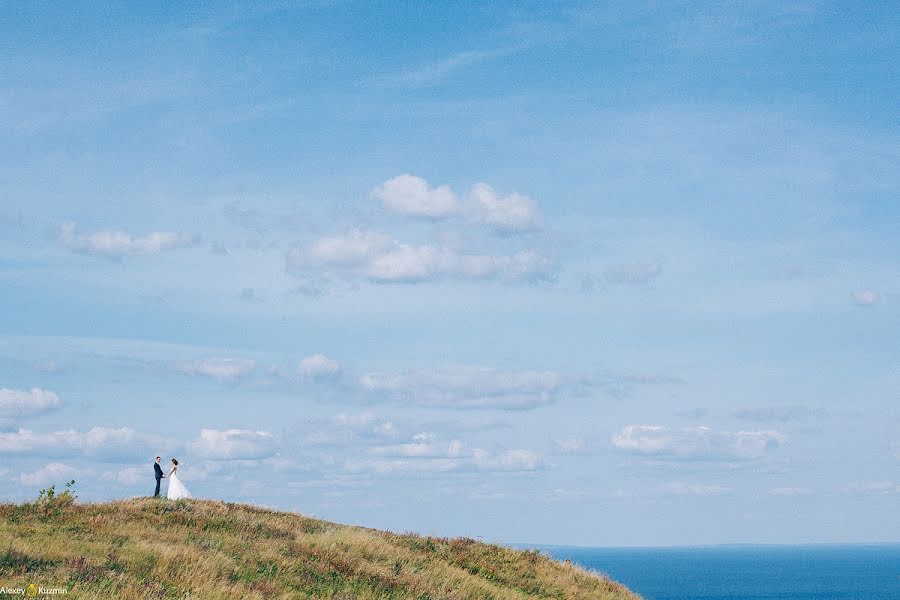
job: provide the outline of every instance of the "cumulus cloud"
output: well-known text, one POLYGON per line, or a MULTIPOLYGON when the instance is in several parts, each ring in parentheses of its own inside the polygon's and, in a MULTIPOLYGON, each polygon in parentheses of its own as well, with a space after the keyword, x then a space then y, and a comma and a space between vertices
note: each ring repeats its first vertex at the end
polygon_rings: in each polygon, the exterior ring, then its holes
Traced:
POLYGON ((52 391, 35 388, 28 390, 21 390, 0 388, 0 417, 18 417, 30 415, 52 410, 59 407, 61 403, 57 395, 52 391))
POLYGON ((0 454, 14 454, 52 456, 64 456, 79 455, 114 460, 126 459, 137 456, 150 455, 157 450, 173 447, 172 442, 159 436, 140 433, 128 427, 117 428, 95 427, 85 432, 74 430, 62 430, 45 433, 39 433, 26 429, 0 433, 0 454))
POLYGON ((620 450, 663 460, 751 460, 761 458, 769 451, 780 446, 784 440, 784 436, 776 431, 740 431, 736 432, 716 431, 708 427, 699 427, 674 429, 653 425, 628 425, 612 436, 612 444, 620 450))
POLYGON ((60 230, 60 239, 69 250, 78 253, 115 258, 134 255, 149 255, 158 254, 164 251, 189 246, 194 243, 194 237, 189 235, 162 231, 152 232, 143 236, 133 236, 121 230, 107 230, 88 233, 79 233, 75 223, 70 222, 63 225, 60 230))
POLYGON ((22 473, 19 478, 22 485, 37 486, 44 486, 53 484, 62 485, 74 478, 78 472, 75 468, 65 464, 57 462, 52 462, 39 469, 31 473, 22 473))
POLYGON ((516 193, 512 193, 505 196, 500 195, 490 186, 484 183, 476 183, 471 190, 468 214, 472 221, 493 226, 499 229, 510 231, 523 231, 537 228, 540 223, 540 216, 537 208, 533 201, 526 196, 516 193))
POLYGON ((482 182, 476 183, 466 197, 460 198, 447 186, 432 187, 425 179, 409 174, 405 174, 390 179, 373 189, 370 196, 380 201, 383 207, 388 211, 409 216, 441 219, 454 217, 463 219, 469 222, 488 225, 497 229, 510 232, 534 230, 540 226, 541 216, 535 203, 528 197, 514 192, 507 195, 498 194, 490 185, 482 182))
POLYGON ((296 246, 287 253, 286 264, 289 272, 298 276, 319 268, 380 283, 410 283, 444 278, 467 279, 498 279, 507 281, 552 280, 557 270, 552 261, 533 251, 521 251, 511 255, 464 254, 445 247, 428 244, 414 245, 403 243, 386 234, 354 229, 345 234, 316 240, 309 244, 296 246))
POLYGON ((372 197, 381 201, 384 208, 393 212, 412 216, 438 218, 452 216, 458 213, 460 209, 459 202, 454 193, 447 186, 431 187, 426 180, 409 174, 405 174, 390 179, 375 188, 370 192, 372 197))
POLYGON ((213 378, 221 381, 232 382, 252 372, 255 367, 255 361, 248 359, 218 358, 179 362, 175 366, 176 370, 189 375, 199 375, 213 378))
POLYGON ((340 370, 340 366, 338 362, 322 354, 316 354, 303 358, 298 364, 297 369, 297 373, 304 377, 323 377, 336 375, 340 370))
POLYGON ((428 405, 464 408, 524 409, 552 402, 562 390, 573 383, 558 373, 551 371, 508 371, 476 366, 460 366, 443 368, 417 370, 395 373, 372 372, 362 375, 359 380, 361 386, 368 391, 383 393, 398 400, 428 405))
POLYGON ((661 263, 652 261, 644 262, 639 261, 620 264, 609 267, 604 274, 605 279, 611 283, 637 285, 646 284, 651 282, 661 275, 662 271, 662 267, 661 263))
POLYGON ((278 445, 275 437, 271 432, 239 429, 218 430, 212 429, 202 429, 199 436, 191 445, 191 450, 201 457, 213 460, 230 460, 234 459, 247 460, 267 458, 276 454, 278 445))
POLYGON ((880 295, 875 291, 870 289, 856 290, 850 295, 855 304, 862 306, 872 306, 879 303, 880 299, 880 295))

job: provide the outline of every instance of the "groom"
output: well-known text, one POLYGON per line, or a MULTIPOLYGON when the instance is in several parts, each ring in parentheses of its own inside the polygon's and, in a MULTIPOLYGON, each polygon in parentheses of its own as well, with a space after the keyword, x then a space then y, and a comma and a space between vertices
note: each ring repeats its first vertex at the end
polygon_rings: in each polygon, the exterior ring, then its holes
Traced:
POLYGON ((158 497, 160 494, 161 479, 164 478, 163 472, 160 465, 161 458, 160 456, 156 456, 154 465, 154 469, 156 482, 155 492, 154 497, 158 497))

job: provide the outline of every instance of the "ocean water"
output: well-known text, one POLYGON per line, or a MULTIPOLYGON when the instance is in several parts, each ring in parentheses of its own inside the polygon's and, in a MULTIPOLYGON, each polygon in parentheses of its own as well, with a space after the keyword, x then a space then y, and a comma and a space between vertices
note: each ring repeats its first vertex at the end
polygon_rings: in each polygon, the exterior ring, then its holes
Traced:
POLYGON ((649 600, 900 600, 900 544, 858 545, 827 545, 793 546, 729 546, 650 548, 598 548, 538 546, 558 560, 568 559, 584 567, 599 571, 622 583, 649 600))

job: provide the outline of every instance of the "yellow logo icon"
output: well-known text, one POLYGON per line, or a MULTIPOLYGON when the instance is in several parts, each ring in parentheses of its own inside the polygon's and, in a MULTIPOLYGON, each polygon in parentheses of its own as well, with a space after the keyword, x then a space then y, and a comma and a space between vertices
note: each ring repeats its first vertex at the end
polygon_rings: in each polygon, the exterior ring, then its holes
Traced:
POLYGON ((38 590, 36 586, 32 583, 30 584, 29 584, 26 590, 26 596, 30 597, 34 597, 38 595, 38 590))

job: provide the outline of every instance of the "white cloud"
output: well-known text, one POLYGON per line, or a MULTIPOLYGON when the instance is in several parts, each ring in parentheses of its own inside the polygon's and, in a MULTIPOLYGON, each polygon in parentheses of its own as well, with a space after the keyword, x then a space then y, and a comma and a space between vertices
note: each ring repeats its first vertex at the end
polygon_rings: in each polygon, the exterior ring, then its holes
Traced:
POLYGON ((61 487, 70 480, 74 479, 78 472, 75 468, 59 462, 52 462, 39 469, 31 473, 24 473, 20 475, 20 481, 23 485, 36 486, 44 486, 54 484, 61 487))
POLYGON ((294 266, 300 266, 307 262, 312 265, 321 265, 337 267, 361 267, 371 262, 373 258, 391 251, 400 244, 387 234, 357 229, 352 229, 347 234, 318 239, 304 248, 295 248, 289 255, 289 262, 295 263, 294 266))
POLYGON ((396 373, 367 373, 360 377, 360 386, 370 391, 383 393, 402 401, 409 401, 427 405, 469 408, 519 409, 532 407, 553 401, 568 383, 561 374, 551 371, 507 371, 475 366, 461 366, 444 368, 419 370, 396 373))
POLYGON ((852 299, 857 305, 864 306, 872 306, 879 303, 880 299, 880 295, 876 291, 868 289, 854 291, 851 295, 852 299))
POLYGON ((471 447, 459 440, 439 441, 434 434, 423 432, 412 436, 412 441, 405 443, 374 446, 368 449, 368 454, 379 458, 368 460, 348 461, 346 467, 350 472, 372 471, 377 473, 410 472, 428 473, 433 472, 471 471, 508 472, 533 471, 543 467, 545 461, 537 454, 527 449, 513 449, 496 453, 480 448, 471 447))
POLYGON ((535 203, 528 197, 514 192, 505 196, 499 194, 488 184, 481 182, 475 184, 466 198, 460 198, 447 186, 432 187, 425 179, 409 174, 405 174, 389 179, 372 190, 371 196, 380 201, 383 207, 388 211, 409 216, 438 219, 449 218, 460 218, 468 222, 487 225, 509 232, 534 230, 541 225, 541 216, 535 203))
POLYGON ((61 403, 58 397, 54 392, 33 387, 30 391, 0 388, 0 417, 14 417, 34 414, 51 410, 59 407, 61 403))
POLYGON ((377 447, 372 449, 372 454, 382 456, 389 456, 411 458, 430 458, 445 457, 448 449, 439 447, 434 444, 426 443, 407 443, 390 446, 377 447))
POLYGON ((329 376, 337 374, 340 370, 340 366, 338 362, 322 354, 317 354, 303 358, 297 366, 297 373, 304 377, 314 377, 329 376))
POLYGON ((749 460, 761 458, 770 450, 778 447, 784 442, 784 436, 776 431, 741 431, 735 432, 715 431, 708 427, 699 427, 675 429, 652 425, 628 425, 612 436, 612 442, 615 447, 621 450, 665 460, 749 460))
POLYGON ((470 221, 487 224, 503 230, 512 231, 523 231, 535 229, 540 225, 541 218, 534 202, 528 197, 514 192, 506 196, 498 195, 492 187, 485 183, 476 183, 471 190, 467 211, 470 221))
POLYGON ((0 433, 0 454, 17 454, 55 456, 81 455, 114 460, 144 455, 149 456, 154 452, 174 446, 171 441, 156 435, 143 434, 126 427, 119 428, 95 427, 85 432, 73 430, 62 430, 45 433, 37 433, 31 430, 23 429, 13 432, 0 433))
POLYGON ((158 254, 164 251, 190 246, 194 243, 193 237, 189 235, 162 231, 152 232, 144 236, 133 236, 121 230, 109 230, 90 233, 81 233, 77 232, 75 223, 65 223, 60 230, 60 239, 69 250, 79 253, 103 256, 110 258, 119 258, 132 255, 147 255, 158 254))
POLYGON ((658 262, 631 262, 612 266, 605 271, 604 275, 607 280, 613 283, 637 285, 649 283, 661 275, 662 271, 662 265, 658 262))
POLYGON ((176 370, 189 375, 200 375, 210 377, 222 381, 232 382, 252 372, 255 367, 255 362, 249 359, 215 358, 181 362, 175 365, 176 370))
POLYGON ((277 450, 277 441, 274 435, 266 431, 258 431, 238 429, 221 430, 207 429, 202 429, 199 436, 191 445, 192 451, 204 458, 215 460, 224 460, 241 459, 246 460, 266 458, 274 455, 277 450))
POLYGON ((345 234, 317 240, 309 244, 296 246, 287 253, 286 260, 288 271, 297 276, 320 268, 381 283, 402 282, 408 283, 446 278, 467 279, 498 279, 507 281, 552 280, 556 273, 556 266, 548 259, 532 251, 521 251, 509 256, 460 253, 448 248, 429 244, 413 245, 400 242, 386 234, 353 229, 345 234))
POLYGON ((389 179, 371 191, 371 197, 380 200, 384 208, 390 211, 411 216, 436 218, 452 216, 458 214, 460 210, 459 202, 450 188, 446 186, 431 188, 426 180, 409 174, 405 174, 389 179))

